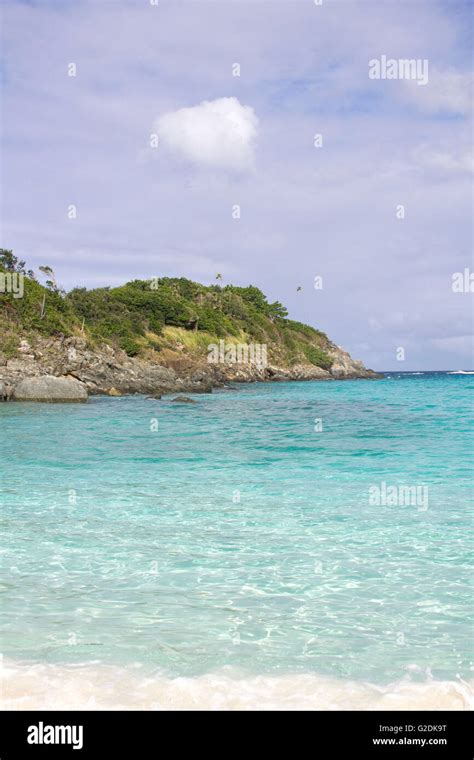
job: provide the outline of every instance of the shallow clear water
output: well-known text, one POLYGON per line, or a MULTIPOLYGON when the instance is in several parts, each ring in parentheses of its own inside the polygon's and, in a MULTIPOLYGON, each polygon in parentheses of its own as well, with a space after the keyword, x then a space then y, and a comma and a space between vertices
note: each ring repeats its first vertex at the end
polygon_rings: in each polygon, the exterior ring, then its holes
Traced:
POLYGON ((436 680, 472 677, 471 572, 469 563, 472 493, 472 396, 474 376, 440 374, 391 375, 386 380, 257 384, 195 397, 194 406, 134 397, 93 399, 86 405, 0 404, 0 454, 2 466, 2 651, 8 660, 52 664, 95 663, 106 668, 140 664, 146 673, 196 677, 230 666, 250 675, 308 674, 385 684, 408 673, 423 680, 430 670, 436 680), (372 504, 368 490, 383 483, 389 486, 427 486, 428 503, 372 504))

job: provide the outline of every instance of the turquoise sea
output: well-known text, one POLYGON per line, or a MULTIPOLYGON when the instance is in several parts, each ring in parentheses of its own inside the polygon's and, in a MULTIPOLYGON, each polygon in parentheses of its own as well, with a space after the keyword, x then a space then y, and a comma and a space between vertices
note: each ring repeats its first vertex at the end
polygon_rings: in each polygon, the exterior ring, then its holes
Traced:
POLYGON ((182 405, 143 397, 93 398, 85 405, 0 404, 0 430, 2 539, 1 644, 4 658, 7 706, 183 706, 227 705, 225 693, 233 693, 233 706, 277 705, 312 706, 358 706, 372 692, 410 706, 417 693, 443 695, 439 705, 466 706, 473 669, 472 622, 473 374, 389 373, 381 381, 308 382, 251 384, 194 397, 197 403, 182 405))

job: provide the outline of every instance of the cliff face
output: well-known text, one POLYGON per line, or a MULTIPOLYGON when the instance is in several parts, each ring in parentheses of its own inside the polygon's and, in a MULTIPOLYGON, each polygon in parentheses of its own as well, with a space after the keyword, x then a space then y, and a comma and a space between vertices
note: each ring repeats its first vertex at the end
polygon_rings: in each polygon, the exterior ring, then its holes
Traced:
POLYGON ((121 350, 106 344, 92 350, 84 338, 70 337, 66 338, 38 338, 33 345, 26 339, 21 340, 17 357, 8 358, 0 352, 0 396, 5 400, 11 397, 14 389, 22 379, 44 376, 67 377, 80 381, 90 394, 129 394, 133 393, 154 394, 183 391, 192 392, 211 392, 213 387, 221 387, 230 382, 301 380, 323 380, 361 378, 373 379, 379 377, 376 373, 365 368, 361 362, 353 360, 348 353, 335 346, 329 350, 333 363, 329 370, 307 364, 296 364, 290 368, 269 363, 263 366, 248 363, 228 362, 217 364, 209 363, 206 358, 196 356, 178 348, 174 351, 169 350, 163 355, 149 358, 131 357, 121 350))

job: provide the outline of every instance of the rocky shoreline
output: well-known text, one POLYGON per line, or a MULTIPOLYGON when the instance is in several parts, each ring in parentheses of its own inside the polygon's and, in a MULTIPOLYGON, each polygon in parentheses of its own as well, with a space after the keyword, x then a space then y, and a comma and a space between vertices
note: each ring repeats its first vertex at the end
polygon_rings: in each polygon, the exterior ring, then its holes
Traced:
POLYGON ((105 344, 95 349, 89 348, 85 339, 76 337, 62 338, 37 339, 33 347, 25 338, 20 343, 17 357, 8 358, 0 353, 0 401, 86 401, 89 395, 105 395, 117 396, 133 394, 208 393, 214 388, 224 387, 229 383, 262 381, 364 379, 376 379, 382 376, 363 365, 337 346, 331 344, 330 355, 334 360, 329 371, 309 364, 296 365, 290 368, 268 365, 262 368, 252 364, 210 364, 204 359, 176 351, 155 359, 146 359, 128 356, 125 352, 105 344))

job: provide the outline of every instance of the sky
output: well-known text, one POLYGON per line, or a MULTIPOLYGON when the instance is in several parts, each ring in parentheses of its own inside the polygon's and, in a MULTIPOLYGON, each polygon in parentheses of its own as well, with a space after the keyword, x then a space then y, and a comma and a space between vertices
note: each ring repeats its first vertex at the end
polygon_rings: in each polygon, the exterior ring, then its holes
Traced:
POLYGON ((291 318, 314 325, 368 366, 378 370, 472 369, 473 365, 473 293, 469 291, 472 257, 472 4, 450 0, 321 0, 213 0, 63 0, 30 2, 5 0, 2 10, 2 154, 1 243, 37 270, 41 264, 53 267, 58 281, 65 287, 115 285, 137 278, 183 276, 209 285, 220 272, 223 284, 258 285, 270 299, 285 303, 291 318), (382 69, 382 59, 418 61, 420 68, 408 74, 403 68, 382 69), (453 276, 468 269, 462 285, 453 290, 453 276), (374 60, 380 63, 378 79, 370 76, 374 60), (425 65, 429 81, 420 76, 425 65))

